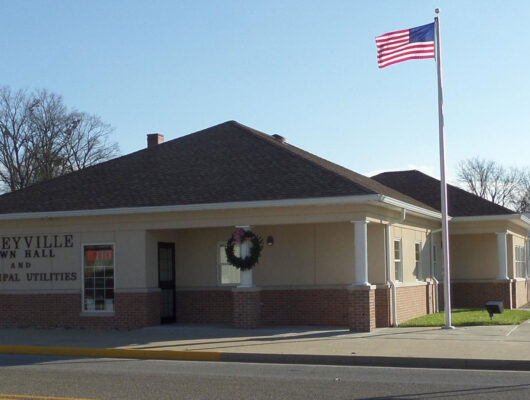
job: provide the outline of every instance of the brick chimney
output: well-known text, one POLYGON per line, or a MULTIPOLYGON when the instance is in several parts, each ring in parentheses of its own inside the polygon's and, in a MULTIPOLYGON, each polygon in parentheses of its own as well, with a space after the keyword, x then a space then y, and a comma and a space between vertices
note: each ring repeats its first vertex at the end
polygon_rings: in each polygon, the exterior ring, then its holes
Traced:
POLYGON ((164 135, 162 134, 157 133, 153 133, 151 134, 147 134, 147 148, 150 148, 155 146, 164 142, 164 135))

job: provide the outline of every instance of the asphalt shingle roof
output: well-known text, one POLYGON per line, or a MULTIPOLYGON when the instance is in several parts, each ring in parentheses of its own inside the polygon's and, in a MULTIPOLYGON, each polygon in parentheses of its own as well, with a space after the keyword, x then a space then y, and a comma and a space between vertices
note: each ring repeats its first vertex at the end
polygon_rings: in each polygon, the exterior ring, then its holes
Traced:
MULTIPOLYGON (((441 193, 440 180, 436 179, 417 170, 410 170, 406 171, 385 172, 371 177, 373 179, 387 186, 391 187, 428 205, 437 210, 441 210, 441 193)), ((448 211, 449 215, 454 217, 465 216, 474 216, 497 215, 515 214, 515 212, 452 185, 447 184, 448 202, 448 211)))
POLYGON ((382 194, 429 209, 426 205, 383 185, 376 181, 327 161, 234 121, 230 121, 78 171, 17 191, 0 196, 0 209, 2 214, 36 212, 107 209, 111 208, 180 205, 251 201, 382 194))

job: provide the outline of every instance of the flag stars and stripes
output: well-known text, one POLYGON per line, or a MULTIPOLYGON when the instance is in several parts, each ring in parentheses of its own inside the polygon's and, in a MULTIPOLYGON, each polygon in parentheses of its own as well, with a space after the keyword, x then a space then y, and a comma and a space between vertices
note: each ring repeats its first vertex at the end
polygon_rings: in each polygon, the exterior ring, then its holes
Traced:
POLYGON ((376 37, 376 41, 378 56, 378 65, 380 69, 396 63, 412 59, 422 59, 435 58, 434 39, 434 22, 423 26, 391 32, 376 37))

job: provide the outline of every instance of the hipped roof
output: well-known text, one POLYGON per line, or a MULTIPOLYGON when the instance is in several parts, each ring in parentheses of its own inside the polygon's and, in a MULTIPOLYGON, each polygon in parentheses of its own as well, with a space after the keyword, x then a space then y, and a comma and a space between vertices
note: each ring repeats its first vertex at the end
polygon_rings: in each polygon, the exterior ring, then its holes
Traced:
MULTIPOLYGON (((399 171, 387 172, 372 176, 372 179, 414 198, 424 203, 437 210, 441 210, 441 191, 440 180, 436 179, 417 170, 407 170, 405 171, 399 171)), ((466 191, 455 186, 447 184, 448 206, 448 214, 453 217, 472 216, 500 215, 515 214, 515 212, 509 209, 496 204, 466 191)))
POLYGON ((239 202, 247 202, 269 200, 300 199, 380 194, 433 211, 428 205, 369 178, 318 157, 289 144, 281 142, 268 135, 234 121, 224 123, 84 169, 10 193, 0 196, 0 214, 85 210, 239 202))

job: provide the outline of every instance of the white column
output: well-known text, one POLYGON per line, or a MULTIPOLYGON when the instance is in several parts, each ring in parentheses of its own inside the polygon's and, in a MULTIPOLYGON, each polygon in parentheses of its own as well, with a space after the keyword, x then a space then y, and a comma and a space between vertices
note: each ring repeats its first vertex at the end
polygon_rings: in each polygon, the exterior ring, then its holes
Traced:
POLYGON ((499 271, 498 280, 508 280, 508 273, 507 250, 507 232, 497 232, 497 237, 498 259, 499 271))
POLYGON ((355 278, 355 285, 370 286, 368 279, 368 269, 367 246, 367 226, 368 222, 365 219, 360 221, 351 221, 354 225, 354 256, 355 278))
MULTIPOLYGON (((240 270, 240 284, 237 286, 240 288, 250 288, 254 287, 253 280, 252 269, 248 270, 240 270)), ((240 257, 243 259, 249 255, 250 249, 248 240, 241 243, 240 252, 240 257)), ((250 226, 237 226, 236 228, 244 229, 246 231, 250 231, 250 226)))

